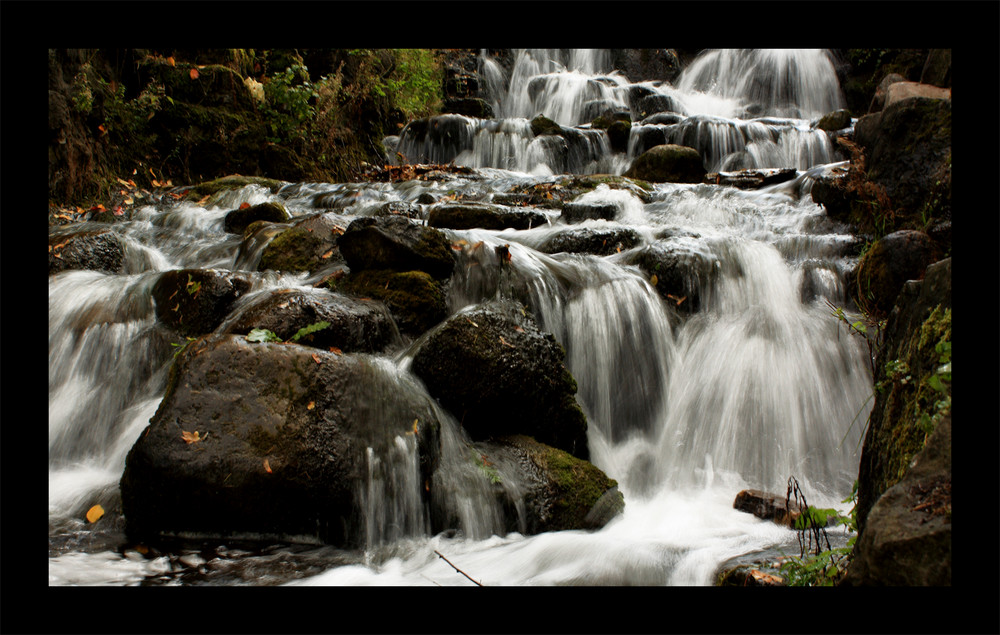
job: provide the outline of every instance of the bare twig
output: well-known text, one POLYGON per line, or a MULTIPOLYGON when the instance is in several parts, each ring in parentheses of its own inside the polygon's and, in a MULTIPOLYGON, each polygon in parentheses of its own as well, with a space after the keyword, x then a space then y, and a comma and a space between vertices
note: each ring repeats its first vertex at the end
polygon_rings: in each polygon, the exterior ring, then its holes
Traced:
POLYGON ((434 553, 436 554, 458 572, 467 578, 474 583, 479 586, 483 586, 480 582, 476 581, 463 571, 457 567, 439 552, 435 550, 434 553))

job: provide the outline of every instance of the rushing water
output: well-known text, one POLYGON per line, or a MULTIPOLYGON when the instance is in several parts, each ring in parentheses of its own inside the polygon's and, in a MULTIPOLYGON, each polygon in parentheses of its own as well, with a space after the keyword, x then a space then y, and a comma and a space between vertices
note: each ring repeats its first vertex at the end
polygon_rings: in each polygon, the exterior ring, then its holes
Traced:
MULTIPOLYGON (((487 121, 455 115, 442 119, 459 131, 445 144, 401 135, 398 148, 412 160, 450 161, 480 169, 482 177, 386 184, 291 183, 275 194, 251 185, 203 207, 183 202, 141 207, 130 221, 113 226, 126 239, 128 261, 123 275, 68 270, 49 279, 49 469, 50 585, 144 584, 469 585, 437 552, 486 585, 707 585, 720 566, 736 558, 798 551, 795 533, 731 508, 737 492, 750 487, 782 493, 793 475, 816 505, 841 508, 857 473, 859 437, 872 389, 867 349, 839 325, 826 302, 846 306, 844 276, 853 264, 846 228, 834 225, 808 195, 810 176, 840 159, 810 121, 842 105, 830 58, 822 51, 707 51, 672 84, 644 82, 645 91, 669 99, 678 115, 672 123, 636 123, 627 154, 610 152, 605 134, 586 125, 597 103, 630 110, 630 81, 608 69, 608 55, 601 51, 520 50, 509 77, 487 56, 481 69, 500 119, 487 121), (244 202, 280 201, 296 217, 316 212, 310 201, 322 192, 346 218, 362 215, 376 202, 417 200, 425 193, 506 191, 513 185, 556 180, 561 172, 621 174, 629 166, 648 127, 668 141, 699 148, 710 170, 749 167, 794 167, 800 171, 796 180, 753 192, 707 185, 658 184, 650 202, 602 185, 583 199, 617 206, 616 221, 588 220, 581 227, 627 226, 648 242, 664 241, 709 263, 697 311, 687 317, 661 298, 638 268, 626 264, 630 249, 608 256, 542 253, 538 248, 564 225, 557 219, 528 231, 448 231, 455 241, 511 246, 508 280, 471 275, 494 250, 465 251, 448 294, 452 312, 523 287, 539 324, 563 344, 588 419, 591 460, 619 483, 627 504, 623 514, 599 531, 566 531, 530 536, 496 531, 501 524, 476 478, 446 461, 435 477, 450 489, 459 531, 430 536, 411 482, 416 449, 401 440, 383 455, 369 454, 369 477, 357 494, 366 511, 367 550, 357 554, 326 547, 277 546, 259 551, 220 546, 211 553, 190 552, 147 558, 130 549, 119 554, 120 527, 91 531, 82 516, 98 501, 114 513, 126 454, 160 403, 173 350, 157 325, 150 290, 162 272, 182 267, 255 270, 261 249, 223 231, 224 214, 244 202), (545 138, 532 138, 528 120, 539 113, 579 132, 579 154, 568 158, 551 153, 545 138)), ((254 290, 311 285, 312 277, 269 272, 257 277, 254 290)), ((414 390, 405 351, 380 363, 414 390)), ((460 446, 460 431, 445 417, 442 444, 460 446)))

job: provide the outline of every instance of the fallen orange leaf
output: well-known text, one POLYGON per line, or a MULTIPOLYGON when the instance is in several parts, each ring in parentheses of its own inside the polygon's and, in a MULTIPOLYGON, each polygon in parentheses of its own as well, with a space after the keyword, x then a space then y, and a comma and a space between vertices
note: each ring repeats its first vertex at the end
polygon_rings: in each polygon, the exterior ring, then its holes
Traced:
POLYGON ((267 473, 272 473, 272 470, 270 466, 267 458, 266 457, 263 461, 263 466, 267 473))
POLYGON ((314 361, 318 364, 322 363, 322 362, 321 358, 317 355, 316 354, 312 354, 312 357, 314 361))
POLYGON ((243 202, 239 207, 240 210, 247 209, 251 207, 249 203, 247 202, 243 202))
POLYGON ((198 69, 192 68, 189 73, 191 80, 198 79, 199 75, 198 69))
POLYGON ((94 523, 98 520, 104 515, 105 511, 101 505, 97 504, 92 507, 87 511, 86 517, 89 523, 94 523))
POLYGON ((185 442, 189 444, 201 441, 205 438, 201 437, 199 432, 197 430, 193 433, 185 431, 182 431, 181 437, 185 442))
POLYGON ((173 57, 168 57, 167 60, 168 64, 172 66, 175 66, 175 61, 173 57))
POLYGON ((330 348, 329 346, 329 351, 337 355, 341 355, 342 354, 342 350, 336 347, 331 346, 330 348))
POLYGON ((314 401, 310 401, 307 405, 307 410, 311 410, 315 408, 315 403, 314 401))

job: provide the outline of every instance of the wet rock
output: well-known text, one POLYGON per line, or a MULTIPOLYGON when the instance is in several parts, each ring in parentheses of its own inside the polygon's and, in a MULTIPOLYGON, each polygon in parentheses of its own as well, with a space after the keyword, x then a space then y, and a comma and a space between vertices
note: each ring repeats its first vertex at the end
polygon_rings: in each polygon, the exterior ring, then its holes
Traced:
POLYGON ((443 112, 463 115, 480 119, 491 119, 494 115, 492 105, 480 98, 468 97, 466 98, 457 98, 449 99, 444 102, 443 112))
POLYGON ((789 501, 786 496, 753 489, 748 489, 738 493, 733 505, 734 509, 751 514, 760 519, 772 521, 779 524, 791 527, 802 511, 794 500, 789 501))
POLYGON ((596 529, 604 526, 623 511, 625 503, 617 483, 592 464, 524 435, 516 435, 476 443, 475 448, 480 454, 481 468, 489 472, 495 485, 495 490, 507 512, 508 531, 515 531, 530 535, 551 531, 582 529, 596 529), (517 501, 523 505, 518 509, 517 501))
POLYGON ((428 226, 435 227, 457 229, 466 229, 479 228, 497 230, 509 228, 523 230, 548 223, 548 217, 541 212, 531 209, 513 208, 487 203, 449 203, 431 209, 428 218, 428 226))
POLYGON ((641 125, 670 125, 678 123, 684 119, 684 115, 676 113, 667 113, 655 113, 646 118, 641 121, 641 125))
POLYGON ((742 189, 755 189, 792 180, 796 177, 797 171, 793 168, 750 168, 731 172, 722 172, 707 174, 704 179, 706 183, 736 187, 742 189))
POLYGON ((413 271, 424 271, 436 279, 444 279, 450 276, 454 267, 454 260, 448 240, 442 232, 402 216, 362 217, 352 222, 339 240, 340 251, 352 271, 374 270, 413 271))
POLYGON ((256 221, 264 221, 279 223, 290 221, 292 217, 281 203, 271 202, 267 202, 234 210, 228 213, 225 218, 224 225, 225 231, 230 233, 243 234, 250 224, 256 221))
POLYGON ((53 232, 49 237, 49 275, 71 269, 84 269, 114 274, 121 273, 124 265, 125 248, 122 239, 113 231, 99 229, 64 232, 53 232))
POLYGON ((816 128, 827 131, 835 131, 850 127, 851 121, 850 111, 842 109, 827 114, 820 118, 816 125, 816 128))
POLYGON ((606 229, 588 228, 578 228, 560 232, 550 238, 540 246, 539 250, 545 253, 557 253, 561 252, 582 253, 604 256, 632 248, 640 243, 642 239, 638 232, 629 227, 615 227, 606 229))
POLYGON ((778 574, 777 570, 761 565, 744 564, 719 572, 716 578, 715 586, 729 586, 750 587, 763 586, 767 587, 786 586, 784 578, 778 574))
POLYGON ((694 148, 672 144, 665 144, 654 147, 638 156, 625 174, 626 177, 635 178, 655 182, 694 183, 701 183, 706 173, 701 156, 694 148))
POLYGON ((175 361, 164 397, 150 423, 129 452, 120 485, 127 533, 132 542, 179 535, 224 538, 317 540, 338 545, 357 545, 365 540, 359 491, 369 475, 368 453, 386 463, 400 443, 417 456, 421 480, 428 478, 437 456, 439 423, 427 395, 392 366, 367 355, 336 354, 293 344, 251 343, 242 336, 225 335, 204 338, 190 344, 175 361))
POLYGON ((564 203, 560 219, 569 224, 579 223, 591 219, 614 220, 617 215, 619 207, 613 203, 564 203))
POLYGON ((586 418, 575 398, 577 384, 564 365, 565 352, 552 335, 539 330, 523 305, 514 301, 496 301, 456 314, 429 334, 414 356, 412 367, 414 373, 422 379, 431 395, 456 417, 474 440, 517 434, 525 434, 581 458, 588 458, 586 418))
POLYGON ((448 309, 443 284, 426 272, 418 271, 400 272, 385 270, 354 271, 343 277, 330 282, 330 286, 341 292, 360 298, 371 298, 382 302, 388 308, 400 331, 411 336, 416 336, 425 332, 446 318, 448 314, 448 309))
POLYGON ((274 237, 263 250, 258 267, 259 271, 269 270, 296 272, 303 271, 312 272, 345 262, 338 246, 339 237, 345 231, 348 221, 345 217, 332 213, 325 213, 310 216, 295 221, 293 225, 274 237))
POLYGON ((612 61, 613 68, 620 70, 631 82, 656 81, 673 81, 681 70, 681 63, 676 52, 672 49, 611 49, 612 61))
POLYGON ((626 121, 615 121, 608 126, 607 130, 608 140, 612 151, 622 153, 627 152, 632 126, 630 122, 626 121))
POLYGON ((848 186, 846 173, 823 175, 815 179, 811 188, 811 196, 814 202, 824 207, 828 217, 839 222, 847 222, 851 214, 851 202, 857 197, 848 186))
POLYGON ((401 132, 397 152, 402 154, 408 163, 425 163, 446 164, 453 160, 457 155, 471 146, 475 130, 470 124, 472 120, 461 114, 444 114, 410 121, 401 132))
POLYGON ((852 275, 851 292, 858 306, 866 307, 876 314, 886 316, 892 308, 901 289, 906 281, 922 279, 927 266, 941 258, 941 250, 934 240, 926 233, 915 230, 901 230, 888 235, 874 243, 858 264, 852 275))
POLYGON ((679 242, 667 240, 654 243, 629 255, 624 262, 638 267, 647 275, 650 282, 660 295, 672 306, 682 313, 694 313, 700 309, 705 295, 709 292, 718 274, 720 265, 718 260, 702 252, 689 247, 679 242))
POLYGON ((322 321, 328 322, 330 326, 299 338, 297 343, 326 350, 332 347, 348 352, 380 352, 399 341, 391 314, 382 303, 370 300, 364 301, 320 289, 278 289, 265 294, 235 311, 219 329, 220 333, 247 334, 254 329, 267 329, 286 341, 293 337, 299 330, 322 321))
MULTIPOLYGON (((630 131, 630 133, 634 139, 634 147, 631 152, 636 156, 639 156, 655 147, 666 144, 667 140, 666 132, 662 127, 655 125, 643 125, 647 122, 643 121, 640 125, 634 126, 634 130, 630 131)), ((633 143, 632 137, 629 143, 633 143)))
POLYGON ((907 81, 906 77, 897 73, 890 73, 881 80, 876 89, 869 107, 868 113, 875 113, 881 111, 884 107, 889 86, 895 83, 907 81))
POLYGON ((250 274, 220 270, 200 269, 184 269, 164 272, 153 286, 152 293, 157 317, 160 322, 184 335, 194 336, 210 333, 220 325, 236 301, 251 289, 253 279, 250 274))
POLYGON ((891 85, 885 109, 861 118, 855 128, 855 141, 864 148, 868 179, 885 189, 897 215, 904 214, 919 218, 920 214, 929 212, 937 218, 950 218, 951 146, 951 109, 950 90, 906 82, 891 85), (937 91, 934 96, 921 96, 929 91, 937 91), (921 91, 920 96, 908 96, 915 91, 921 91))
POLYGON ((951 258, 928 266, 923 281, 906 281, 887 320, 883 347, 876 362, 877 369, 875 399, 863 445, 859 467, 857 512, 859 535, 864 534, 869 512, 880 497, 906 475, 914 458, 925 446, 938 421, 950 412, 950 384, 939 371, 944 363, 941 358, 947 350, 950 356, 952 285, 951 258), (932 378, 936 378, 940 389, 936 388, 932 378))
POLYGON ((952 581, 951 476, 951 418, 949 414, 937 427, 903 479, 880 496, 868 515, 863 531, 859 535, 843 586, 950 586, 952 581))

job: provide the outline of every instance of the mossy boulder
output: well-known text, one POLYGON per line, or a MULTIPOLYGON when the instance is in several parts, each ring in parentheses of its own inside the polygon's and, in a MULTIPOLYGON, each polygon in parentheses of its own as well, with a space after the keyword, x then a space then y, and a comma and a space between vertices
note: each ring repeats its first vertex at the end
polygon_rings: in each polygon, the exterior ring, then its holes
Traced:
POLYGON ((386 269, 396 271, 423 271, 440 280, 450 276, 454 267, 454 259, 449 241, 443 233, 434 228, 404 216, 392 215, 360 218, 351 222, 338 242, 343 257, 352 271, 377 270, 386 269))
POLYGON ((868 514, 879 497, 905 476, 915 455, 921 451, 941 419, 950 413, 951 393, 950 372, 951 322, 951 260, 947 259, 929 266, 923 280, 906 282, 888 318, 884 338, 885 343, 876 361, 875 400, 864 440, 859 470, 857 511, 859 530, 863 534, 868 514))
POLYGON ((392 315, 400 331, 408 335, 415 336, 422 334, 446 318, 448 310, 443 284, 428 273, 421 271, 362 270, 354 271, 343 277, 331 279, 327 284, 338 291, 360 298, 370 298, 383 302, 392 315))
POLYGON ((551 135, 561 135, 564 129, 556 122, 542 115, 539 115, 531 120, 530 124, 532 133, 536 136, 551 135))
POLYGON ((637 157, 624 176, 655 182, 692 183, 701 183, 706 173, 701 156, 696 149, 689 147, 672 144, 664 144, 653 147, 637 157))
POLYGON ((295 220, 293 225, 275 236, 262 251, 258 267, 259 271, 269 270, 296 272, 300 271, 313 272, 345 262, 338 246, 339 236, 345 232, 348 221, 345 217, 332 213, 322 213, 295 220))
POLYGON ((541 331, 523 305, 515 301, 495 301, 455 314, 429 334, 413 357, 412 369, 442 406, 452 413, 474 440, 484 440, 491 437, 525 434, 584 459, 589 457, 586 417, 575 398, 577 384, 564 364, 565 351, 551 334, 541 331))
POLYGON ((815 128, 826 131, 837 131, 849 127, 851 123, 851 116, 849 111, 842 109, 827 114, 820 118, 816 124, 815 128))
POLYGON ((125 261, 125 243, 117 233, 104 229, 79 228, 54 231, 49 236, 49 275, 72 269, 83 269, 115 274, 122 272, 125 261))
POLYGON ((237 308, 219 329, 220 333, 247 334, 254 329, 267 329, 283 340, 289 340, 302 329, 321 322, 329 322, 328 326, 299 338, 297 343, 323 349, 335 348, 345 352, 380 352, 399 341, 391 314, 383 304, 375 300, 360 300, 321 289, 289 289, 285 288, 266 292, 237 308))
POLYGON ((571 202, 573 203, 564 203, 560 219, 568 224, 580 223, 586 220, 596 219, 607 220, 614 220, 618 214, 619 210, 619 206, 614 203, 589 203, 571 202))
POLYGON ((938 260, 942 254, 936 242, 926 233, 914 230, 902 230, 892 233, 875 242, 864 255, 851 276, 854 282, 851 286, 852 295, 859 307, 863 307, 875 316, 886 316, 896 302, 896 298, 906 281, 921 279, 928 265, 938 260))
POLYGON ((252 275, 246 273, 207 269, 183 269, 164 272, 157 280, 152 289, 156 315, 160 322, 184 335, 195 336, 210 333, 220 325, 237 300, 250 291, 253 281, 252 275))
POLYGON ((257 221, 266 221, 275 223, 289 222, 292 218, 283 205, 279 203, 269 201, 264 203, 230 211, 226 216, 224 222, 225 231, 230 233, 243 234, 250 224, 257 221))
POLYGON ((266 188, 272 193, 276 193, 285 183, 276 179, 254 176, 229 175, 197 184, 185 192, 185 199, 196 201, 208 196, 231 190, 240 189, 249 185, 258 185, 266 188))
POLYGON ((623 511, 625 502, 616 482, 595 466, 566 452, 539 442, 533 438, 525 435, 512 435, 474 444, 480 455, 481 469, 488 470, 496 492, 507 512, 508 531, 517 531, 529 535, 549 531, 597 529, 605 525, 623 511))
MULTIPOLYGON (((432 402, 421 388, 391 365, 367 355, 331 353, 300 345, 248 342, 244 336, 214 335, 190 343, 174 362, 162 403, 129 452, 120 484, 128 540, 145 542, 174 537, 229 538, 320 541, 341 546, 365 545, 363 486, 370 474, 369 451, 376 461, 388 462, 402 441, 417 463, 420 483, 429 478, 438 455, 440 425, 432 402)), ((414 523, 413 533, 421 531, 421 488, 413 488, 412 513, 395 519, 400 523, 414 523)))
POLYGON ((536 210, 517 207, 509 207, 497 204, 469 202, 470 203, 449 203, 434 207, 428 215, 428 225, 431 227, 457 229, 467 229, 478 228, 499 230, 508 228, 522 230, 546 224, 549 220, 546 215, 536 210))

